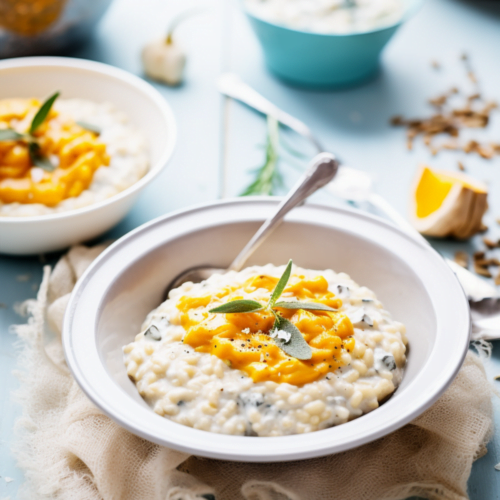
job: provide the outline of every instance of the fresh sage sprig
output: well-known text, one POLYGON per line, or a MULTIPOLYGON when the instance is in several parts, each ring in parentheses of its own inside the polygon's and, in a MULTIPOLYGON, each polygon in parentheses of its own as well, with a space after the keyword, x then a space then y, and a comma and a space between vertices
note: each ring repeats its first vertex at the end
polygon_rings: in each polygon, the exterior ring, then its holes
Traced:
POLYGON ((269 334, 276 344, 286 353, 291 356, 300 360, 307 360, 312 358, 312 350, 297 327, 290 321, 280 315, 276 308, 297 310, 298 309, 335 312, 335 309, 325 305, 311 302, 291 301, 278 301, 284 290, 290 278, 293 262, 290 260, 283 274, 280 278, 274 289, 268 302, 265 306, 254 300, 234 300, 210 310, 208 312, 225 314, 232 313, 248 313, 267 310, 271 312, 275 318, 273 326, 269 334))
POLYGON ((241 196, 264 195, 273 195, 276 189, 283 184, 282 178, 278 168, 279 158, 279 123, 275 118, 268 116, 267 121, 268 129, 266 145, 266 154, 264 164, 256 170, 256 178, 241 194, 241 196))
POLYGON ((34 165, 47 171, 52 171, 56 168, 49 159, 41 153, 41 149, 36 137, 34 135, 38 128, 41 126, 48 116, 53 105, 60 93, 56 92, 51 96, 42 104, 32 120, 28 133, 22 134, 10 128, 0 130, 0 141, 16 141, 20 140, 27 143, 31 161, 34 165))

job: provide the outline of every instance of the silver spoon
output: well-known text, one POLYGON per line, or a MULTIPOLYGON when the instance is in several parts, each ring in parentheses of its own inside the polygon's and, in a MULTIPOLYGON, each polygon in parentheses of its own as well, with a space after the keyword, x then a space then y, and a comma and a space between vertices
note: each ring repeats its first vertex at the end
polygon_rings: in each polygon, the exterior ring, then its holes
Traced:
POLYGON ((178 287, 186 282, 198 283, 207 279, 214 274, 222 274, 232 270, 237 271, 241 270, 248 259, 281 223, 288 212, 305 201, 308 197, 331 181, 337 172, 339 164, 333 155, 329 153, 319 153, 311 162, 309 167, 305 173, 279 205, 275 213, 265 222, 237 256, 227 269, 216 268, 212 266, 200 266, 189 269, 181 273, 171 282, 167 288, 165 297, 173 289, 178 287))

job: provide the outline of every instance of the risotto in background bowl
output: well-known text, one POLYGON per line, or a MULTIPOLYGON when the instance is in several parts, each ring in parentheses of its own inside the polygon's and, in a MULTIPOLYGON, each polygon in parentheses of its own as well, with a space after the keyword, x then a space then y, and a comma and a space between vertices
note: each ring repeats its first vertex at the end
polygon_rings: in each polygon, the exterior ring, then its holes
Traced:
POLYGON ((20 134, 14 141, 0 141, 0 235, 0 253, 19 255, 54 251, 96 237, 112 227, 124 217, 142 189, 162 171, 171 157, 176 140, 176 126, 172 111, 161 95, 148 83, 122 70, 96 62, 68 58, 35 57, 0 61, 0 137, 7 130, 20 134), (45 98, 60 92, 44 121, 32 134, 28 133, 45 98))
POLYGON ((227 265, 276 206, 276 200, 244 199, 214 203, 175 213, 152 221, 120 239, 100 256, 77 285, 64 319, 63 342, 68 365, 82 389, 107 415, 132 432, 154 442, 200 456, 245 461, 282 461, 308 458, 343 451, 384 436, 412 420, 439 398, 458 372, 468 347, 470 322, 466 298, 455 277, 435 251, 382 220, 358 211, 311 205, 296 208, 272 237, 258 250, 243 271, 210 278, 206 283, 181 286, 163 304, 166 286, 181 271, 200 264, 227 265), (278 302, 266 307, 290 259, 294 262, 278 302), (224 308, 243 298, 251 310, 229 313, 224 308), (295 343, 297 330, 302 340, 300 350, 295 343))

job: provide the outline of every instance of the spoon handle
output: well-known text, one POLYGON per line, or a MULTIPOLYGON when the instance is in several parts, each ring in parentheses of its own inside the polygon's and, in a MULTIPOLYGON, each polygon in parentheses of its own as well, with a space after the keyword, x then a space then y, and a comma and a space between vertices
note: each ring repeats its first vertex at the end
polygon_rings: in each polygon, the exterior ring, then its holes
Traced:
POLYGON ((305 201, 308 197, 331 181, 337 172, 339 164, 332 154, 328 153, 319 153, 311 162, 309 168, 278 207, 274 215, 265 221, 257 232, 238 255, 229 267, 229 270, 240 271, 248 259, 269 236, 283 220, 288 212, 305 201))
POLYGON ((225 73, 218 79, 218 88, 221 93, 227 96, 238 100, 262 113, 273 117, 278 121, 311 141, 319 153, 325 150, 307 126, 301 121, 282 110, 268 100, 243 81, 238 75, 231 73, 225 73))

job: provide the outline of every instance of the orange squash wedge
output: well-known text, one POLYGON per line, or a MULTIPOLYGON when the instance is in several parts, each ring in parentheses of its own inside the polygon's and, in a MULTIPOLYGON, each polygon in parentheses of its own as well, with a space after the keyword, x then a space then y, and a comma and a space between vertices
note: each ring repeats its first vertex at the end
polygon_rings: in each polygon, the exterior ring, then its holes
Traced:
POLYGON ((488 190, 486 184, 459 172, 453 172, 433 170, 427 166, 421 166, 418 171, 413 184, 410 210, 412 225, 422 234, 435 237, 453 237, 459 239, 468 239, 479 231, 482 225, 482 218, 488 207, 487 200, 488 190))

